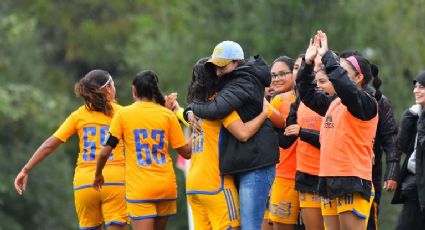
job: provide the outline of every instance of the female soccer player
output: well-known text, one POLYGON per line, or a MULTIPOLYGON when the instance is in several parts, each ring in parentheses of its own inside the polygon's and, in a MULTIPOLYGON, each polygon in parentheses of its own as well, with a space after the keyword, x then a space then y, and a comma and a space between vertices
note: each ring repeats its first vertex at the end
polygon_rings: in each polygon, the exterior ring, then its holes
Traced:
POLYGON ((159 230, 165 229, 169 216, 174 215, 176 211, 177 188, 176 179, 171 158, 168 149, 169 145, 185 158, 190 158, 191 147, 186 141, 178 121, 173 112, 164 107, 165 100, 158 87, 158 77, 152 70, 139 72, 133 81, 132 91, 135 102, 128 106, 122 108, 113 118, 110 129, 110 135, 100 153, 97 166, 93 187, 98 190, 104 185, 103 168, 111 151, 120 143, 124 143, 126 151, 125 158, 126 197, 128 210, 128 214, 132 220, 133 229, 138 230, 152 229, 159 230))
MULTIPOLYGON (((205 119, 201 119, 197 121, 191 120, 191 123, 195 122, 199 123, 201 127, 201 131, 193 135, 191 166, 189 172, 186 185, 186 193, 191 206, 194 219, 195 229, 238 229, 240 222, 238 195, 233 176, 229 175, 220 175, 219 164, 219 141, 220 131, 223 127, 228 130, 240 141, 244 142, 257 132, 258 129, 270 113, 274 112, 278 115, 278 111, 274 110, 269 112, 269 105, 265 102, 262 113, 250 121, 243 123, 236 111, 234 111, 223 119, 214 121, 205 119)), ((208 70, 205 65, 206 59, 202 60, 193 67, 192 81, 189 88, 188 101, 190 104, 193 100, 208 101, 213 97, 216 91, 215 84, 216 77, 214 72, 208 70)))
POLYGON ((75 85, 75 90, 76 94, 84 99, 85 105, 81 106, 71 114, 53 135, 46 140, 36 151, 15 179, 15 188, 20 195, 25 191, 28 178, 28 173, 51 153, 67 140, 71 136, 76 133, 79 135, 79 145, 80 149, 74 176, 74 187, 75 205, 80 229, 101 229, 102 222, 106 224, 107 229, 128 229, 128 220, 124 192, 124 164, 123 145, 121 144, 116 147, 113 153, 109 154, 104 172, 104 181, 105 188, 100 192, 95 191, 91 187, 95 171, 96 163, 102 144, 105 140, 112 117, 121 107, 115 101, 115 96, 116 92, 113 79, 109 73, 103 70, 92 70, 75 85))
POLYGON ((317 35, 311 40, 296 81, 300 84, 300 99, 312 110, 325 117, 320 130, 320 163, 318 192, 322 197, 322 215, 327 229, 365 229, 366 224, 373 198, 372 175, 373 141, 376 132, 378 120, 378 109, 376 99, 367 92, 367 84, 373 78, 368 60, 360 56, 352 56, 338 62, 336 55, 328 49, 327 38, 325 33, 318 31, 317 35), (317 91, 312 82, 313 61, 318 53, 321 57, 327 74, 336 92, 337 98, 317 91))

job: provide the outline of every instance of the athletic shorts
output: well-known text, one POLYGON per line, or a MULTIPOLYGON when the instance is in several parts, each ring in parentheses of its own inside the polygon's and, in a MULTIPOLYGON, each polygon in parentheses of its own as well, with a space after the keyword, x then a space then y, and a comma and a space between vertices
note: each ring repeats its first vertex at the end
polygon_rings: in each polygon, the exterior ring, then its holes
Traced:
POLYGON ((269 219, 270 211, 269 213, 270 199, 270 194, 267 202, 266 207, 266 209, 265 210, 263 219, 267 220, 269 219))
POLYGON ((171 216, 176 214, 176 200, 166 200, 166 201, 144 202, 139 203, 137 202, 127 202, 128 213, 129 217, 133 220, 138 220, 155 218, 160 217, 166 217, 171 216))
POLYGON ((115 186, 109 185, 107 186, 102 186, 102 190, 97 191, 90 187, 74 190, 75 206, 79 222, 80 229, 86 229, 101 226, 103 222, 107 226, 114 224, 119 225, 124 225, 130 223, 127 214, 127 208, 125 198, 125 186, 115 186))
POLYGON ((192 210, 192 214, 194 221, 194 229, 198 230, 209 229, 215 229, 219 230, 224 229, 228 229, 232 227, 236 227, 240 226, 240 218, 238 194, 235 186, 232 182, 231 184, 225 184, 223 190, 216 194, 211 195, 207 194, 192 194, 186 195, 192 210))
POLYGON ((369 200, 364 199, 359 193, 353 193, 344 195, 331 200, 322 197, 321 206, 322 215, 324 216, 337 215, 341 213, 349 211, 352 212, 361 219, 365 219, 367 225, 367 220, 369 216, 371 207, 374 199, 373 193, 369 200))
POLYGON ((300 209, 301 208, 321 208, 321 197, 316 193, 312 193, 314 194, 309 193, 299 192, 300 209))
POLYGON ((272 222, 280 223, 285 224, 296 224, 298 220, 299 214, 299 198, 298 191, 295 190, 295 181, 285 179, 278 177, 276 177, 273 184, 271 192, 269 211, 270 212, 269 219, 272 222))

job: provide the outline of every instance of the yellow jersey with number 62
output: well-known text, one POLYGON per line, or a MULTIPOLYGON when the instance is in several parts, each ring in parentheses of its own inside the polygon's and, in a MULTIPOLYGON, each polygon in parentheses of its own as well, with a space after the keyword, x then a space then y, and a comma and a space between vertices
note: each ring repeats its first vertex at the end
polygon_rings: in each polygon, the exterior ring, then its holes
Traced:
MULTIPOLYGON (((93 183, 97 159, 103 144, 107 137, 109 128, 112 118, 100 112, 90 110, 84 105, 72 112, 53 135, 54 136, 64 142, 75 133, 77 133, 79 138, 79 152, 74 177, 74 190, 91 187, 92 183, 93 183)), ((111 154, 103 171, 103 173, 105 180, 105 185, 124 185, 124 153, 123 144, 118 144, 111 154)), ((112 103, 114 114, 116 114, 118 110, 122 108, 119 104, 112 103)))
POLYGON ((124 142, 126 163, 126 196, 127 202, 134 203, 138 203, 169 200, 175 200, 177 197, 177 190, 176 179, 171 158, 168 149, 169 143, 174 150, 187 144, 184 134, 176 117, 173 112, 158 104, 151 102, 146 102, 138 101, 130 105, 122 108, 114 117, 111 124, 110 131, 111 135, 119 139, 120 142, 124 142))

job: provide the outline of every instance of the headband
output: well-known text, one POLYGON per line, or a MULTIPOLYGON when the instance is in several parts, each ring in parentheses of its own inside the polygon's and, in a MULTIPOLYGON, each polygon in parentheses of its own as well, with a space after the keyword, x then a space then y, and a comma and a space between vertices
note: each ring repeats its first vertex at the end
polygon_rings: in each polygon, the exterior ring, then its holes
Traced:
POLYGON ((357 60, 354 56, 351 56, 345 59, 350 62, 354 67, 359 74, 362 74, 362 72, 357 60))
POLYGON ((110 74, 109 77, 105 84, 100 87, 99 89, 102 89, 108 85, 112 80, 112 78, 110 74))

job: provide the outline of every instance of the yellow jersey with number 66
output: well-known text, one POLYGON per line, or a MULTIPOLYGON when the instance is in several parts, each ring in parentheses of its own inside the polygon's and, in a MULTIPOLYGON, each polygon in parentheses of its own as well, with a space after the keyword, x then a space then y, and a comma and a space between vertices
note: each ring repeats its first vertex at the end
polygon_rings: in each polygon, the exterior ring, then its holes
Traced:
MULTIPOLYGON (((112 118, 100 112, 89 110, 86 106, 82 106, 73 112, 72 112, 53 135, 54 136, 64 142, 66 142, 69 137, 78 132, 79 142, 79 152, 74 177, 74 190, 91 187, 94 179, 97 159, 103 144, 107 138, 109 128, 112 118)), ((110 155, 103 172, 105 180, 105 185, 124 185, 124 153, 123 144, 118 144, 110 155)), ((114 114, 123 107, 115 103, 112 103, 114 114)))
POLYGON ((137 101, 130 105, 122 108, 114 117, 111 124, 110 131, 111 135, 119 139, 120 142, 124 142, 125 149, 126 187, 126 196, 127 202, 134 203, 141 203, 158 201, 175 200, 177 197, 177 186, 172 161, 168 149, 169 143, 174 150, 187 144, 184 134, 176 117, 173 112, 158 104, 150 102, 137 101))

